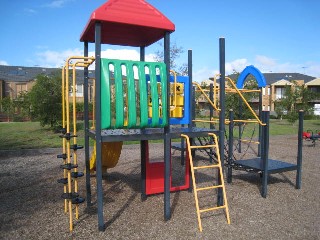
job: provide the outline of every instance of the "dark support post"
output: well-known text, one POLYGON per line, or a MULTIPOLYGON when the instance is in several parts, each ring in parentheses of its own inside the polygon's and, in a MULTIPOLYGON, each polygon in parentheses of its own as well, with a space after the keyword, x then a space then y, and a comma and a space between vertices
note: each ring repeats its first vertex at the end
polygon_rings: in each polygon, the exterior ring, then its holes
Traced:
MULTIPOLYGON (((164 216, 165 220, 169 220, 171 217, 170 194, 170 172, 171 164, 170 160, 171 156, 171 147, 170 130, 170 126, 168 122, 168 127, 167 125, 164 129, 164 184, 164 216)), ((166 64, 167 68, 167 106, 165 106, 165 108, 169 117, 168 118, 170 122, 170 105, 169 101, 170 97, 170 33, 166 32, 164 36, 164 63, 166 64)))
POLYGON ((302 152, 303 140, 302 136, 303 132, 303 122, 304 112, 305 111, 301 110, 299 112, 299 120, 298 137, 298 145, 297 162, 297 167, 296 184, 296 189, 300 189, 301 187, 301 182, 302 164, 302 152))
MULTIPOLYGON (((194 124, 191 119, 195 119, 195 90, 194 90, 192 82, 193 80, 192 73, 193 75, 192 62, 192 50, 189 49, 188 52, 188 69, 189 83, 189 87, 190 105, 191 113, 189 117, 189 121, 188 128, 191 129, 194 125, 194 124)), ((192 185, 193 187, 192 181, 192 177, 190 177, 189 178, 189 192, 192 192, 192 185)), ((194 156, 194 150, 192 153, 192 156, 194 156)), ((190 170, 190 176, 191 176, 191 168, 190 170)), ((191 142, 193 142, 192 138, 191 140, 190 138, 191 142)), ((188 154, 186 150, 186 155, 188 154)))
MULTIPOLYGON (((220 37, 219 42, 219 53, 220 73, 220 102, 219 100, 220 105, 220 109, 221 109, 219 117, 219 149, 221 157, 221 163, 223 171, 224 169, 224 142, 225 122, 225 39, 220 37)), ((223 200, 222 189, 218 187, 218 206, 222 206, 223 204, 223 200)), ((218 180, 218 184, 221 185, 220 180, 218 180)), ((219 176, 218 179, 222 179, 219 176)))
POLYGON ((265 111, 263 112, 264 116, 263 118, 264 118, 266 125, 262 128, 264 128, 263 133, 264 131, 264 136, 263 147, 264 149, 262 157, 263 165, 262 187, 262 189, 261 193, 262 197, 266 198, 267 194, 268 175, 268 161, 269 143, 269 111, 265 111))
MULTIPOLYGON (((146 154, 148 141, 144 140, 142 140, 141 142, 140 140, 140 144, 141 162, 141 200, 143 201, 147 199, 146 190, 146 154)), ((145 48, 146 47, 142 46, 140 48, 140 61, 145 61, 145 48)))
POLYGON ((96 80, 95 89, 95 95, 96 103, 95 107, 96 117, 96 173, 97 195, 98 225, 99 231, 104 231, 105 227, 103 213, 103 197, 102 176, 102 172, 101 149, 101 95, 100 91, 101 87, 101 68, 100 64, 101 60, 101 22, 96 22, 95 25, 95 82, 96 80))
MULTIPOLYGON (((214 128, 214 124, 212 123, 213 115, 213 107, 210 103, 209 107, 210 113, 209 115, 210 119, 210 129, 213 129, 214 128)), ((212 102, 213 102, 214 93, 213 92, 213 84, 211 83, 209 87, 209 97, 212 102)), ((210 148, 210 158, 209 160, 211 164, 213 161, 213 150, 214 149, 210 148)), ((210 140, 209 144, 212 145, 213 143, 213 141, 211 137, 210 140)))
MULTIPOLYGON (((238 129, 239 130, 238 137, 238 153, 241 153, 242 151, 242 140, 241 142, 242 136, 242 132, 244 131, 242 131, 244 123, 242 122, 237 123, 239 124, 238 129)), ((241 98, 240 97, 239 95, 239 119, 242 119, 243 106, 242 102, 243 103, 241 98)))
MULTIPOLYGON (((262 127, 259 123, 259 129, 258 142, 259 140, 258 148, 258 152, 257 156, 260 157, 261 155, 261 147, 262 147, 261 143, 262 135, 261 137, 262 133, 262 127)), ((260 89, 259 96, 259 107, 258 112, 259 110, 258 115, 258 116, 261 121, 262 105, 262 99, 263 97, 262 92, 262 88, 258 88, 260 89)))
MULTIPOLYGON (((89 129, 89 114, 88 101, 89 103, 88 94, 89 87, 88 80, 88 67, 85 67, 84 70, 84 119, 85 139, 85 157, 86 177, 86 191, 87 207, 91 206, 91 193, 90 172, 89 151, 89 133, 88 135, 89 129)), ((88 42, 84 42, 84 57, 88 57, 88 42)))
POLYGON ((234 119, 234 113, 232 109, 229 112, 229 121, 230 121, 229 125, 228 150, 228 165, 227 178, 227 182, 230 183, 232 182, 232 173, 233 155, 233 139, 234 119))

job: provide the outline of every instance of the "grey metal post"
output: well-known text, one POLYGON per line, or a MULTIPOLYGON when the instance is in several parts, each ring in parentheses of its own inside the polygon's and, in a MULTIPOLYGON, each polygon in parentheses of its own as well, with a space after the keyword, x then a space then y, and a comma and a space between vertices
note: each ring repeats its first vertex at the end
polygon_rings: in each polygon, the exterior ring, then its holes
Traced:
MULTIPOLYGON (((143 201, 147 199, 146 190, 146 154, 148 141, 146 140, 141 140, 140 143, 141 162, 141 200, 143 201)), ((145 48, 146 47, 142 46, 140 48, 140 61, 145 61, 145 48)))
POLYGON ((301 188, 301 182, 302 164, 302 152, 303 140, 302 136, 303 132, 303 122, 304 112, 305 111, 301 110, 299 112, 299 120, 298 137, 298 145, 297 162, 297 167, 296 184, 296 188, 299 189, 301 188))
POLYGON ((229 126, 228 151, 228 165, 227 178, 227 182, 230 183, 232 182, 232 172, 233 154, 233 139, 234 119, 234 113, 232 109, 229 112, 229 122, 230 120, 229 126))
MULTIPOLYGON (((193 79, 192 74, 193 74, 192 61, 192 51, 190 48, 188 51, 188 67, 189 85, 189 90, 190 102, 188 103, 191 111, 190 112, 188 128, 190 129, 194 126, 194 122, 193 124, 192 119, 195 119, 195 92, 193 86, 193 82, 192 84, 193 79)), ((189 179, 189 192, 192 192, 192 183, 191 170, 190 168, 189 179)), ((193 145, 193 139, 190 139, 190 140, 193 145)), ((192 153, 192 156, 194 156, 194 150, 192 153)), ((184 141, 183 139, 182 141, 184 141)), ((190 159, 189 160, 190 162, 190 159)))
POLYGON ((98 225, 99 231, 104 231, 105 227, 103 213, 103 197, 102 176, 102 172, 101 149, 101 140, 102 142, 101 135, 101 91, 100 93, 101 85, 101 69, 100 65, 101 61, 101 22, 96 22, 95 25, 95 82, 96 80, 95 89, 95 96, 96 102, 95 106, 96 118, 96 173, 97 195, 98 225))
MULTIPOLYGON (((261 152, 262 144, 261 146, 262 132, 262 127, 259 123, 259 129, 258 142, 259 140, 258 148, 258 152, 257 156, 259 157, 261 156, 261 152)), ((258 115, 259 119, 261 119, 262 107, 262 99, 263 97, 262 92, 262 88, 258 88, 260 89, 259 96, 259 107, 258 112, 259 110, 258 115)))
POLYGON ((262 187, 262 189, 261 193, 262 197, 266 198, 267 194, 268 175, 268 161, 269 143, 269 111, 265 111, 263 112, 264 116, 264 119, 266 124, 263 131, 264 133, 264 139, 263 143, 264 145, 264 149, 262 157, 263 165, 262 187))
MULTIPOLYGON (((225 122, 225 39, 220 37, 219 42, 219 53, 220 73, 220 102, 219 100, 220 105, 220 109, 221 109, 219 117, 219 149, 221 157, 221 163, 223 171, 224 169, 224 142, 225 122)), ((223 205, 223 200, 222 189, 218 187, 218 205, 221 206, 223 205)), ((220 179, 222 178, 218 177, 218 184, 221 184, 220 179)))
MULTIPOLYGON (((92 204, 91 201, 91 189, 90 174, 89 149, 89 133, 88 135, 89 127, 89 114, 88 101, 89 103, 88 96, 89 85, 88 82, 88 67, 85 67, 84 70, 84 119, 85 139, 85 157, 86 177, 86 192, 87 206, 89 206, 92 204)), ((84 57, 88 57, 88 42, 84 42, 84 57)))
MULTIPOLYGON (((244 124, 243 122, 239 122, 238 131, 239 131, 238 134, 238 153, 241 153, 242 151, 242 131, 243 133, 242 129, 244 128, 244 124)), ((240 96, 239 97, 238 101, 239 103, 239 119, 242 119, 243 106, 243 102, 240 96)))
MULTIPOLYGON (((164 216, 165 220, 169 220, 171 217, 170 194, 170 172, 171 164, 170 160, 171 156, 171 147, 170 130, 170 126, 168 122, 168 127, 167 125, 164 129, 164 216)), ((168 116, 168 120, 170 123, 170 105, 169 101, 170 97, 170 33, 166 32, 164 36, 164 63, 166 64, 167 70, 167 106, 163 106, 166 111, 167 111, 168 116)))

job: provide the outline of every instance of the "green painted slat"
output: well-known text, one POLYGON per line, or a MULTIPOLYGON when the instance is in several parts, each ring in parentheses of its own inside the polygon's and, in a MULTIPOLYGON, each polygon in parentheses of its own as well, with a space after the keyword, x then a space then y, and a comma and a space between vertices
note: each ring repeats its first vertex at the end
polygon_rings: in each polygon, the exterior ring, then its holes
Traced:
POLYGON ((135 82, 133 69, 134 63, 132 62, 128 62, 126 63, 127 81, 127 89, 128 101, 127 105, 128 109, 127 108, 128 114, 128 128, 135 128, 137 125, 137 112, 136 99, 136 95, 135 82))
POLYGON ((168 102, 167 95, 167 76, 166 65, 164 64, 158 65, 158 66, 160 70, 161 86, 161 92, 162 110, 162 120, 161 127, 163 127, 167 126, 168 122, 167 105, 167 100, 168 102))
POLYGON ((151 125, 152 127, 156 127, 159 126, 159 99, 157 82, 156 75, 156 69, 154 64, 148 64, 150 77, 151 96, 152 102, 152 114, 151 125))
POLYGON ((123 128, 124 126, 124 98, 123 85, 122 72, 121 65, 122 65, 120 61, 113 61, 114 67, 115 88, 115 101, 116 107, 115 109, 116 113, 116 117, 115 128, 123 128))
POLYGON ((110 86, 109 65, 109 61, 106 59, 101 59, 101 88, 100 92, 101 96, 103 96, 101 99, 101 128, 104 129, 110 129, 111 127, 111 90, 110 86))
POLYGON ((138 70, 139 81, 140 101, 140 128, 146 128, 148 125, 148 101, 147 88, 147 84, 145 72, 145 63, 143 62, 140 63, 142 64, 137 64, 138 70))

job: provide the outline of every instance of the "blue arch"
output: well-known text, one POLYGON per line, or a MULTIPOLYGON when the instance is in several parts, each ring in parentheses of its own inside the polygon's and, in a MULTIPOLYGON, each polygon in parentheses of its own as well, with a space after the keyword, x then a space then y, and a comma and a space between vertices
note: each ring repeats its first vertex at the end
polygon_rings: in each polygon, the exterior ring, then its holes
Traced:
POLYGON ((258 69, 252 65, 248 66, 243 70, 238 78, 237 83, 237 88, 242 89, 243 89, 244 83, 248 75, 251 74, 254 76, 258 84, 258 87, 265 87, 266 85, 266 81, 263 74, 261 73, 259 69, 258 69))

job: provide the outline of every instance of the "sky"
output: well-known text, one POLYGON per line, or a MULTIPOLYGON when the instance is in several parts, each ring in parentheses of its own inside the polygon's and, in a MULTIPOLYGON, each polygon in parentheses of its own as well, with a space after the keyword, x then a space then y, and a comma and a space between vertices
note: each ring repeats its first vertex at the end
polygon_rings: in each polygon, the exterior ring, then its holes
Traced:
MULTIPOLYGON (((224 36, 226 43, 226 74, 230 74, 234 71, 241 72, 247 65, 253 65, 265 73, 270 72, 279 73, 283 72, 300 73, 315 77, 320 77, 320 0, 314 0, 219 0, 146 0, 161 12, 175 24, 176 31, 171 34, 171 42, 185 50, 177 60, 178 66, 187 62, 187 50, 192 48, 193 58, 193 80, 200 81, 207 79, 217 73, 219 69, 219 38, 224 36)), ((83 55, 83 43, 78 40, 92 12, 107 0, 2 0, 0 11, 0 65, 22 66, 61 67, 70 55, 83 55)), ((102 45, 102 57, 135 60, 139 60, 139 49, 124 46, 102 45)), ((163 49, 158 42, 146 48, 146 61, 153 61, 156 51, 163 49)), ((89 55, 94 55, 94 44, 89 44, 89 55)))

